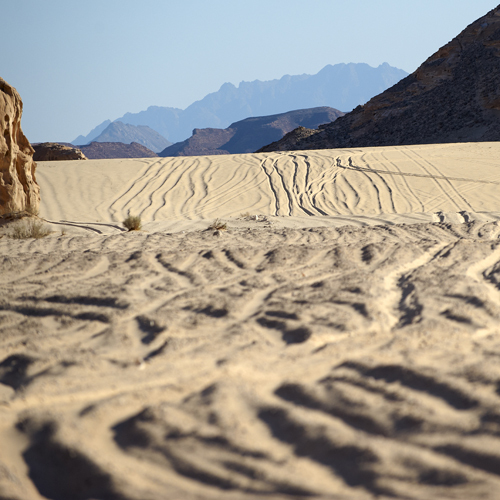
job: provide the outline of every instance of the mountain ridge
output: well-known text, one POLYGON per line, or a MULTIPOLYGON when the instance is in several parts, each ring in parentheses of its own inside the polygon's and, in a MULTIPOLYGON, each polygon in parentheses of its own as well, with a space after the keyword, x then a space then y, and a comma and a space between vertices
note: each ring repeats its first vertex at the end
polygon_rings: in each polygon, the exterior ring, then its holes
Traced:
POLYGON ((175 144, 160 152, 158 156, 199 156, 219 154, 240 154, 251 153, 274 138, 279 139, 286 133, 300 125, 311 127, 330 122, 343 115, 341 111, 327 107, 318 107, 261 117, 252 117, 233 123, 226 129, 209 128, 201 129, 194 129, 192 136, 184 141, 175 144))
MULTIPOLYGON (((263 81, 241 82, 237 87, 231 83, 224 83, 217 91, 208 94, 200 100, 194 102, 184 110, 172 107, 151 106, 137 113, 127 113, 115 120, 137 126, 144 125, 148 126, 170 141, 175 143, 188 139, 195 128, 227 128, 233 123, 250 117, 272 115, 296 110, 327 106, 344 112, 349 111, 359 104, 363 104, 375 95, 409 74, 384 62, 376 68, 364 63, 342 63, 326 66, 314 75, 285 75, 279 79, 263 81)), ((84 136, 87 141, 93 140, 99 134, 90 135, 84 136)))

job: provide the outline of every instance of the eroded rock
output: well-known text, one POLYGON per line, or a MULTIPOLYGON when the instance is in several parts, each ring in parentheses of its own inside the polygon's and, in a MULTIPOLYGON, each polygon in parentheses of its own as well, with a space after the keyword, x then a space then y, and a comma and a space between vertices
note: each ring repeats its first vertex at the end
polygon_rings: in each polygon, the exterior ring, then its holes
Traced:
POLYGON ((22 101, 16 89, 0 78, 0 214, 21 211, 25 210, 34 213, 38 212, 40 201, 40 189, 36 181, 35 174, 36 164, 33 160, 33 149, 21 129, 22 101))
POLYGON ((74 160, 86 160, 87 158, 79 148, 67 146, 57 143, 45 142, 47 143, 34 144, 33 147, 35 152, 33 157, 35 161, 51 161, 74 160))

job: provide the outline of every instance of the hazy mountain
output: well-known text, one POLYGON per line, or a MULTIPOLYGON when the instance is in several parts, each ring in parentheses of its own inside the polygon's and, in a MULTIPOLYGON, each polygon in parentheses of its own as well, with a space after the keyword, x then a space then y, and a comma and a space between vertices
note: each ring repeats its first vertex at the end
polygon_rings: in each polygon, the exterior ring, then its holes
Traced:
POLYGON ((346 112, 365 102, 397 82, 407 75, 405 71, 392 67, 386 63, 374 68, 362 63, 351 63, 347 64, 328 65, 315 75, 287 75, 278 80, 265 81, 241 82, 238 87, 230 83, 223 84, 219 90, 192 104, 184 110, 176 108, 153 106, 138 113, 127 113, 116 120, 127 124, 148 126, 172 142, 178 142, 187 139, 195 128, 226 128, 231 124, 249 117, 270 115, 283 113, 293 110, 327 106, 346 112))
POLYGON ((126 158, 138 158, 157 157, 157 154, 144 146, 136 142, 132 142, 131 144, 126 144, 122 142, 93 142, 88 145, 79 146, 79 148, 85 155, 89 159, 103 159, 126 158))
POLYGON ((105 130, 108 125, 112 123, 109 119, 103 122, 99 125, 90 131, 86 136, 81 135, 71 142, 74 145, 83 145, 88 144, 97 137, 105 130))
POLYGON ((329 107, 319 107, 317 108, 298 110, 275 115, 260 117, 253 117, 233 123, 226 129, 207 128, 203 129, 195 129, 192 136, 187 140, 175 144, 162 151, 158 156, 193 156, 223 154, 237 154, 253 152, 271 141, 280 139, 288 132, 301 125, 307 127, 318 127, 318 125, 331 122, 345 113, 329 107))
POLYGON ((134 142, 138 143, 155 152, 161 151, 172 144, 157 132, 149 127, 142 125, 137 126, 129 124, 125 124, 119 121, 116 121, 109 124, 92 142, 121 142, 125 144, 130 144, 134 142))
POLYGON ((413 73, 386 91, 332 123, 315 130, 296 129, 276 143, 261 149, 261 151, 356 147, 409 144, 442 143, 478 141, 500 141, 500 5, 487 14, 470 25, 456 37, 430 57, 413 73))

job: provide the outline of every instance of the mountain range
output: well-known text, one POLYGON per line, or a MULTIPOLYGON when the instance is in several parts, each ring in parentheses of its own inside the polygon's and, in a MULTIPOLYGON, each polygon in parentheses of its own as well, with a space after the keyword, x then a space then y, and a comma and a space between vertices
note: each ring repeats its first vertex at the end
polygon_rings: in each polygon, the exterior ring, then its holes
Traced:
POLYGON ((320 126, 318 130, 299 128, 289 133, 282 139, 261 149, 261 151, 319 149, 438 143, 500 141, 500 5, 471 24, 456 37, 426 60, 416 71, 393 86, 332 123, 320 126))
POLYGON ((329 107, 318 107, 262 117, 253 117, 233 123, 226 129, 207 128, 203 129, 194 129, 192 136, 188 139, 168 147, 159 154, 159 156, 196 156, 220 154, 239 154, 252 152, 273 140, 277 140, 281 138, 287 133, 299 126, 315 128, 322 124, 331 122, 345 113, 329 107))
MULTIPOLYGON (((184 110, 177 108, 154 106, 138 113, 127 113, 116 120, 126 124, 149 127, 171 142, 183 141, 191 136, 194 128, 227 128, 233 123, 250 117, 272 115, 289 112, 291 110, 328 106, 346 112, 363 103, 405 77, 408 73, 384 63, 375 68, 363 63, 344 64, 328 65, 314 75, 287 75, 278 80, 245 82, 241 82, 238 87, 230 83, 223 84, 219 90, 192 104, 184 110)), ((71 143, 84 145, 97 139, 112 122, 107 119, 85 136, 79 136, 71 143)))

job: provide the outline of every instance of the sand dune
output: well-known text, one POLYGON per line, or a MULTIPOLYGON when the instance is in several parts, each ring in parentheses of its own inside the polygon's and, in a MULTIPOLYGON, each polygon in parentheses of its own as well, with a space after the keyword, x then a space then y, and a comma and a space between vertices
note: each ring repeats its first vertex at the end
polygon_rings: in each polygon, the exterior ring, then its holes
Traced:
POLYGON ((0 499, 301 499, 443 499, 500 498, 500 251, 499 146, 491 143, 217 157, 40 164, 37 175, 42 188, 42 216, 53 222, 54 234, 41 240, 0 240, 0 499), (119 222, 130 212, 143 216, 145 232, 124 232, 119 222), (228 221, 229 230, 217 232, 204 230, 216 216, 228 221))
MULTIPOLYGON (((41 215, 52 221, 82 222, 102 232, 115 232, 129 212, 138 215, 155 230, 175 230, 206 227, 200 220, 223 218, 231 225, 231 219, 247 213, 275 217, 297 218, 277 223, 308 226, 312 216, 319 217, 322 225, 344 225, 347 218, 362 224, 375 222, 437 221, 462 222, 470 220, 486 220, 484 213, 499 211, 497 192, 500 185, 500 166, 495 159, 500 152, 498 143, 470 143, 355 150, 318 151, 131 160, 98 160, 83 162, 44 162, 39 165, 37 177, 45 194, 42 200, 41 215), (357 218, 370 216, 369 222, 357 218), (96 223, 109 225, 99 227, 96 223)), ((498 214, 492 214, 488 220, 498 220, 498 214)))

